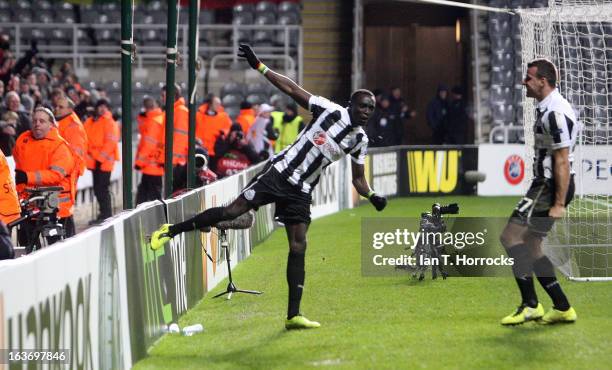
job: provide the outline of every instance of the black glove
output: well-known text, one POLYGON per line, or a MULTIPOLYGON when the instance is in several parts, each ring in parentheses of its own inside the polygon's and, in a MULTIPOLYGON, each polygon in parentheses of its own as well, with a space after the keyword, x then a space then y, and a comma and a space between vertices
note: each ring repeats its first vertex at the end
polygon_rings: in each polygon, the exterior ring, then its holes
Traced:
POLYGON ((15 171, 15 183, 18 184, 27 183, 27 175, 24 171, 17 169, 15 171))
POLYGON ((377 211, 381 211, 385 208, 387 204, 387 200, 384 196, 380 196, 376 194, 372 194, 369 198, 369 200, 376 209, 377 211))
POLYGON ((101 162, 97 161, 95 161, 95 170, 101 170, 101 162))
POLYGON ((239 47, 238 57, 245 58, 249 64, 253 69, 257 69, 260 63, 260 61, 255 54, 250 46, 246 44, 240 44, 239 47))
POLYGON ((137 164, 135 164, 134 167, 135 170, 140 171, 142 170, 141 166, 137 164))

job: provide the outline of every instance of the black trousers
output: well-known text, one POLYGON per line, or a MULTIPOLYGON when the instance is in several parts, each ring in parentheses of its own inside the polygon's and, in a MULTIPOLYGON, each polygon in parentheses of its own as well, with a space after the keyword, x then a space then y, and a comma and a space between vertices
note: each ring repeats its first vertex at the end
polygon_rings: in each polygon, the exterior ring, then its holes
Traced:
POLYGON ((137 190, 136 201, 136 205, 140 204, 144 202, 155 200, 162 199, 162 184, 163 176, 157 176, 153 175, 143 174, 142 178, 137 190))
POLYGON ((108 218, 112 216, 112 209, 110 189, 110 182, 111 172, 108 172, 97 169, 92 170, 93 178, 93 185, 94 193, 98 202, 99 206, 99 212, 98 219, 101 220, 108 218))

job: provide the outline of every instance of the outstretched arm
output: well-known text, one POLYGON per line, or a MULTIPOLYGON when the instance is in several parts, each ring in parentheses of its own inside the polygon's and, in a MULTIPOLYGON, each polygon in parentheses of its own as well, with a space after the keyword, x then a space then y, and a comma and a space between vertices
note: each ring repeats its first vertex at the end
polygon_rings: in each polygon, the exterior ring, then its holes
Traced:
POLYGON ((280 90, 294 99, 299 105, 308 110, 309 108, 309 100, 312 94, 305 90, 291 79, 279 73, 273 71, 263 64, 258 58, 250 46, 245 44, 240 44, 238 56, 246 59, 249 64, 252 68, 257 70, 261 73, 276 87, 280 90))
POLYGON ((364 164, 359 164, 352 161, 351 163, 352 167, 352 183, 356 190, 360 195, 369 199, 369 200, 378 211, 382 211, 387 205, 387 201, 385 197, 377 195, 370 187, 365 176, 364 168, 364 164))

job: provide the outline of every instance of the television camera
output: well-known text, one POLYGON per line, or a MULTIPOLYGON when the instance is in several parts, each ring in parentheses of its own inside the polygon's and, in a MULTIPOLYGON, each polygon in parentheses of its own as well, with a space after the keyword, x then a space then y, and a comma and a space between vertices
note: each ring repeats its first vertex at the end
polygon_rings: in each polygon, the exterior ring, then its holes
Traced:
POLYGON ((457 203, 442 206, 438 203, 434 203, 431 208, 431 212, 422 212, 419 224, 419 230, 422 236, 414 248, 411 256, 414 258, 415 265, 398 266, 398 268, 406 269, 412 271, 413 278, 418 276, 419 281, 423 280, 426 272, 431 264, 432 270, 432 279, 436 279, 439 271, 444 280, 449 275, 443 269, 441 264, 444 247, 442 235, 446 232, 447 228, 443 215, 448 214, 458 214, 459 208, 457 203), (433 261, 437 263, 430 263, 433 261))
POLYGON ((21 208, 21 215, 18 219, 8 224, 9 230, 18 225, 18 240, 19 244, 25 247, 28 254, 36 250, 54 243, 65 238, 65 231, 63 226, 58 220, 57 213, 59 209, 59 195, 64 189, 59 186, 45 187, 28 188, 24 190, 29 194, 28 198, 21 200, 20 204, 21 208))

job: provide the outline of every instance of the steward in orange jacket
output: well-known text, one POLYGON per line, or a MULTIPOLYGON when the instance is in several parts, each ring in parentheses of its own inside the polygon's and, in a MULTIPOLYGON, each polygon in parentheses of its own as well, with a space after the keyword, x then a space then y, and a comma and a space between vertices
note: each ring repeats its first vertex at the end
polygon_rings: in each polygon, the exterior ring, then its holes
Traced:
POLYGON ((110 103, 105 99, 99 99, 96 105, 96 118, 89 117, 84 124, 88 140, 88 147, 86 159, 86 165, 88 169, 92 171, 94 192, 99 204, 99 213, 98 217, 90 222, 90 224, 97 224, 101 222, 112 215, 112 211, 110 189, 110 177, 116 161, 119 161, 119 151, 118 144, 120 136, 119 124, 112 118, 112 114, 110 110, 110 103))
POLYGON ((15 185, 6 158, 0 150, 0 182, 2 185, 2 189, 0 189, 0 220, 6 225, 20 217, 21 210, 15 185))
POLYGON ((200 106, 196 115, 196 136, 207 150, 211 158, 215 155, 214 147, 217 140, 221 133, 224 135, 228 134, 232 123, 231 119, 227 113, 222 109, 220 99, 214 95, 210 100, 210 104, 206 103, 200 106))
POLYGON ((140 140, 138 146, 134 169, 141 171, 143 175, 137 191, 136 204, 157 199, 161 199, 162 185, 162 177, 164 173, 164 166, 165 160, 164 156, 165 130, 164 126, 165 120, 165 115, 154 99, 150 97, 146 97, 143 102, 144 110, 137 118, 140 131, 140 140))
MULTIPOLYGON (((181 97, 181 87, 175 84, 174 120, 173 147, 173 165, 176 166, 178 165, 183 166, 187 164, 188 148, 189 111, 185 103, 185 99, 181 97)), ((165 107, 166 101, 166 89, 164 85, 161 94, 161 102, 165 107)), ((164 116, 164 146, 165 144, 165 114, 164 116)))
POLYGON ((17 140, 13 153, 15 161, 15 182, 20 199, 26 199, 29 195, 24 189, 42 186, 61 186, 63 190, 59 195, 59 210, 58 215, 65 228, 67 236, 74 235, 74 223, 72 217, 74 205, 72 200, 75 190, 73 177, 78 173, 72 153, 67 142, 59 135, 59 131, 55 127, 55 120, 51 111, 45 108, 39 107, 34 112, 31 130, 21 134, 17 140))
POLYGON ((55 107, 55 115, 57 118, 58 129, 60 134, 68 143, 74 155, 78 170, 79 170, 78 175, 81 176, 85 173, 85 168, 87 148, 87 136, 83 124, 78 116, 73 110, 74 104, 65 96, 56 99, 57 104, 55 107))
POLYGON ((242 130, 245 134, 248 133, 250 128, 254 122, 256 117, 256 111, 249 102, 245 101, 241 103, 240 109, 240 113, 236 119, 236 122, 241 125, 242 130))

